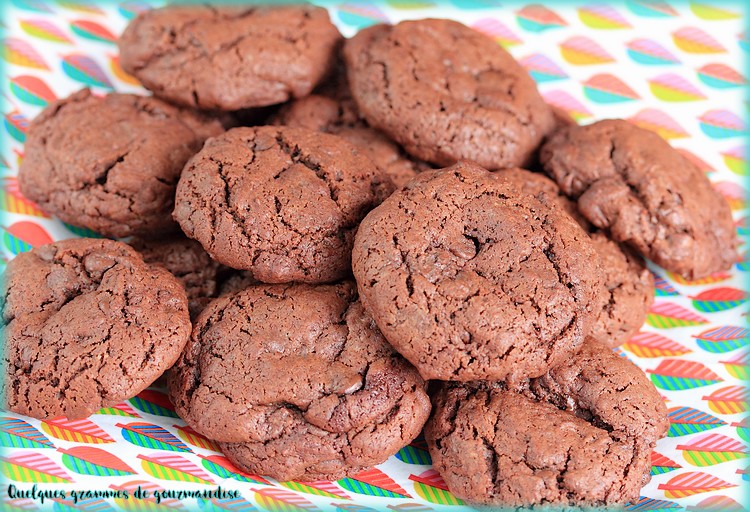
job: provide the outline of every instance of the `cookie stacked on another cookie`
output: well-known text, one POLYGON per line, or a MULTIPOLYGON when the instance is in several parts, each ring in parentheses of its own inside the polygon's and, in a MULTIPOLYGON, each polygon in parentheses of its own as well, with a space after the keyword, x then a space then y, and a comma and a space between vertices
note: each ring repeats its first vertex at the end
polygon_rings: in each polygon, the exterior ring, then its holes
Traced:
POLYGON ((516 189, 498 174, 490 172, 469 161, 462 161, 449 168, 424 172, 373 210, 362 222, 356 236, 352 265, 362 301, 390 343, 418 368, 424 378, 457 381, 519 379, 538 376, 575 354, 598 313, 602 281, 597 257, 589 237, 568 214, 516 189))
POLYGON ((434 411, 424 431, 434 464, 454 494, 473 503, 508 506, 550 505, 609 505, 633 501, 649 476, 651 450, 668 426, 665 407, 656 390, 637 367, 614 354, 607 345, 617 345, 642 322, 653 288, 653 279, 637 257, 622 250, 602 233, 584 231, 586 220, 576 216, 575 205, 562 196, 553 181, 518 168, 492 172, 464 160, 448 168, 422 173, 368 214, 359 227, 353 253, 353 269, 363 303, 390 343, 417 367, 424 378, 443 380, 433 398, 434 411), (601 259, 615 265, 602 272, 601 259), (609 336, 616 339, 593 339, 590 334, 609 336))
POLYGON ((269 283, 299 282, 320 283, 336 281, 349 276, 352 243, 358 224, 366 214, 392 187, 390 179, 352 145, 338 137, 301 128, 264 126, 235 128, 210 140, 186 165, 177 187, 174 217, 188 236, 199 241, 212 258, 232 268, 250 270, 256 279, 269 283))
POLYGON ((513 507, 533 505, 612 505, 637 501, 641 487, 650 480, 650 453, 656 441, 665 435, 669 425, 665 403, 640 369, 590 337, 577 355, 539 378, 529 380, 514 388, 496 382, 444 383, 433 398, 434 412, 425 429, 425 435, 435 468, 442 474, 452 492, 475 503, 513 507))
POLYGON ((738 260, 736 232, 728 203, 711 185, 704 173, 656 134, 625 121, 616 119, 600 121, 584 127, 572 126, 559 131, 541 149, 540 158, 545 171, 555 180, 565 194, 576 200, 581 214, 597 228, 607 230, 615 241, 625 243, 666 269, 691 280, 704 277, 714 272, 728 269, 738 260))
POLYGON ((6 408, 41 420, 65 415, 69 420, 82 418, 134 396, 147 387, 174 363, 188 339, 191 327, 186 294, 182 286, 169 272, 160 267, 148 265, 135 250, 122 242, 92 239, 72 239, 41 246, 19 255, 9 263, 3 277, 1 298, 4 369, 0 389, 6 408))
POLYGON ((135 235, 151 237, 179 229, 171 217, 174 206, 175 188, 183 167, 189 158, 199 150, 205 139, 223 132, 224 128, 219 118, 175 107, 155 98, 114 93, 99 98, 86 89, 51 104, 33 120, 27 135, 24 158, 19 169, 19 185, 24 195, 39 204, 41 208, 68 223, 88 228, 107 236, 120 237, 135 235))
POLYGON ((555 125, 552 112, 539 93, 534 82, 518 62, 491 38, 455 21, 439 19, 403 21, 396 25, 376 25, 363 30, 345 43, 344 54, 352 95, 360 111, 370 126, 383 131, 404 147, 414 157, 440 166, 450 165, 461 159, 471 159, 488 169, 522 166, 530 162, 538 146, 555 125))
POLYGON ((563 195, 556 183, 539 173, 534 173, 521 169, 508 169, 497 172, 500 176, 522 191, 535 197, 545 204, 553 204, 569 214, 589 233, 594 249, 599 256, 602 275, 601 305, 596 308, 596 319, 587 334, 613 348, 626 342, 642 326, 654 297, 655 287, 653 275, 646 267, 644 260, 627 247, 610 240, 606 233, 593 227, 578 211, 575 203, 563 195))
POLYGON ((119 40, 120 60, 124 70, 132 74, 157 96, 180 105, 209 110, 215 109, 227 111, 278 104, 290 99, 307 96, 331 68, 341 36, 324 8, 301 5, 278 6, 174 6, 146 11, 130 23, 119 40))
POLYGON ((212 302, 197 319, 190 342, 169 377, 169 393, 178 413, 197 431, 219 442, 224 452, 238 467, 281 480, 313 480, 342 478, 382 462, 413 440, 419 433, 430 412, 430 402, 418 372, 389 346, 358 300, 354 283, 347 282, 331 285, 255 285, 212 302))

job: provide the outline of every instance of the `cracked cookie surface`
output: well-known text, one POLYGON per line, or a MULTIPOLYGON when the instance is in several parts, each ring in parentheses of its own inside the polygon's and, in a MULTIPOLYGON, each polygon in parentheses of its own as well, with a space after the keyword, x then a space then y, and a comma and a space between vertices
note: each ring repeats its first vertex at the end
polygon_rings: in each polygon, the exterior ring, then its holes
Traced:
POLYGON ((70 419, 82 418, 134 396, 145 388, 174 363, 188 339, 191 327, 185 293, 179 282, 164 269, 146 264, 136 251, 124 243, 109 240, 71 239, 38 247, 19 255, 9 263, 2 284, 2 326, 4 341, 4 372, 1 391, 7 408, 18 413, 41 419, 65 416, 70 419))
POLYGON ((224 128, 218 119, 174 107, 152 97, 113 93, 100 98, 85 89, 50 105, 32 121, 25 145, 25 156, 21 164, 18 177, 21 191, 44 210, 73 225, 86 227, 106 236, 123 237, 134 235, 152 236, 178 229, 170 214, 174 205, 175 187, 185 162, 198 151, 206 138, 223 132, 224 128))
POLYGON ((468 161, 440 170, 422 172, 402 189, 393 194, 362 221, 356 237, 352 263, 362 301, 389 342, 417 368, 425 379, 455 380, 494 379, 516 379, 540 375, 575 352, 594 318, 593 307, 599 303, 601 280, 595 254, 588 236, 572 218, 515 189, 500 177, 468 161))
POLYGON ((664 436, 669 425, 666 406, 640 369, 597 341, 587 339, 581 352, 563 365, 515 390, 508 389, 501 384, 487 382, 462 384, 446 383, 433 397, 434 411, 425 428, 425 435, 435 468, 441 473, 451 491, 459 497, 475 503, 511 506, 554 505, 610 505, 637 501, 640 489, 650 478, 650 454, 656 440, 664 436))
POLYGON ((413 157, 439 165, 450 165, 461 159, 470 159, 489 169, 521 166, 529 162, 544 136, 554 128, 552 111, 541 97, 533 81, 524 69, 492 39, 455 21, 429 19, 402 22, 395 26, 377 25, 361 31, 345 43, 344 53, 352 95, 369 125, 391 136, 413 157))
POLYGON ((656 134, 625 121, 616 119, 600 121, 583 127, 572 127, 558 131, 542 148, 540 158, 546 173, 553 177, 565 194, 577 200, 579 211, 596 227, 607 230, 614 240, 628 244, 641 254, 668 270, 677 273, 690 280, 704 277, 714 272, 728 269, 737 259, 737 238, 730 208, 726 201, 712 186, 705 174, 656 134))
POLYGON ((174 217, 187 235, 199 241, 214 259, 233 268, 251 270, 254 277, 263 282, 276 283, 293 281, 313 283, 334 281, 349 276, 352 243, 359 222, 376 203, 383 187, 390 181, 357 149, 339 137, 300 128, 280 127, 234 128, 208 141, 200 152, 189 161, 178 184, 174 217))
POLYGON ((605 233, 593 227, 578 211, 576 204, 564 195, 554 181, 539 173, 535 173, 520 169, 508 169, 497 173, 524 192, 532 195, 543 202, 553 203, 571 215, 584 229, 588 230, 593 246, 600 259, 600 266, 603 279, 601 291, 602 306, 588 334, 611 347, 616 347, 626 342, 642 326, 654 298, 654 277, 647 268, 644 260, 629 248, 610 240, 605 233))
POLYGON ((132 74, 156 95, 178 104, 204 109, 233 110, 276 104, 308 95, 331 67, 341 35, 330 21, 326 9, 309 6, 241 7, 200 5, 196 6, 174 6, 146 11, 128 25, 119 40, 120 60, 123 69, 132 74))
POLYGON ((222 451, 237 465, 249 471, 283 480, 337 479, 383 461, 418 436, 431 408, 419 373, 390 347, 359 303, 353 282, 331 285, 256 285, 212 302, 198 318, 190 342, 169 376, 169 392, 177 412, 198 432, 221 442, 222 451))

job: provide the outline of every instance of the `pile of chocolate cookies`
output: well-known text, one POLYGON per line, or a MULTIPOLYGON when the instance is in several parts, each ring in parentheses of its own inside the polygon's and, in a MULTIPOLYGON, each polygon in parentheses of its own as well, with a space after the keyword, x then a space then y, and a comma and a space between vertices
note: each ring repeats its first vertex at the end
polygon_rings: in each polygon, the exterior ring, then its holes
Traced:
POLYGON ((19 177, 22 193, 61 220, 130 242, 102 239, 71 239, 36 248, 8 264, 1 297, 5 368, 0 390, 10 410, 38 418, 80 418, 135 395, 167 371, 169 394, 179 415, 198 432, 214 440, 238 467, 281 480, 338 479, 382 462, 424 431, 434 464, 454 494, 473 503, 519 506, 542 504, 609 504, 633 501, 649 478, 650 451, 668 427, 664 402, 639 368, 612 351, 640 328, 653 297, 654 283, 643 256, 691 280, 729 267, 737 258, 737 241, 729 207, 700 171, 656 135, 617 119, 581 127, 546 105, 523 67, 491 39, 451 20, 423 20, 373 26, 344 41, 323 9, 311 7, 200 7, 167 7, 142 14, 129 25, 120 41, 120 62, 154 94, 150 97, 113 93, 100 98, 85 90, 49 106, 31 123, 19 177))

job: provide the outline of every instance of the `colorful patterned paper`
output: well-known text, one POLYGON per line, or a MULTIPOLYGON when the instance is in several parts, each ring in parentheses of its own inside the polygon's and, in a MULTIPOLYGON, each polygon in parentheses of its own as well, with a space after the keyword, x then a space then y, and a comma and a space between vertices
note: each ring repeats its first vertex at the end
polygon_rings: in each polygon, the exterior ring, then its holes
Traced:
MULTIPOLYGON (((746 7, 740 2, 649 0, 546 2, 491 0, 314 0, 330 9, 331 18, 347 37, 372 24, 432 16, 455 18, 481 31, 511 52, 536 80, 545 99, 582 123, 617 116, 660 134, 703 171, 730 203, 740 235, 747 236, 747 108, 744 96, 748 81, 744 62, 750 52, 746 7)), ((163 390, 154 388, 83 420, 56 419, 41 421, 5 412, 0 419, 1 474, 9 482, 26 487, 136 491, 235 489, 242 491, 236 498, 126 500, 119 498, 47 501, 43 507, 36 500, 8 497, 6 488, 0 489, 1 510, 108 511, 336 511, 367 512, 387 510, 415 512, 469 510, 432 467, 423 439, 416 440, 378 467, 335 482, 280 482, 241 471, 219 452, 217 444, 194 431, 177 417, 163 390)), ((750 442, 750 395, 747 390, 750 338, 747 295, 748 248, 741 246, 745 258, 731 270, 691 282, 651 265, 658 290, 644 326, 622 348, 622 353, 642 368, 667 402, 671 424, 667 438, 660 441, 652 455, 652 480, 626 510, 748 510, 740 485, 748 479, 748 446, 750 442)), ((3 67, 1 175, 0 269, 16 255, 51 240, 98 234, 54 220, 20 194, 16 175, 30 121, 49 103, 86 86, 101 94, 113 91, 144 92, 136 80, 120 68, 115 41, 130 19, 161 0, 126 0, 111 2, 55 0, 11 0, 3 3, 0 63, 3 67)))

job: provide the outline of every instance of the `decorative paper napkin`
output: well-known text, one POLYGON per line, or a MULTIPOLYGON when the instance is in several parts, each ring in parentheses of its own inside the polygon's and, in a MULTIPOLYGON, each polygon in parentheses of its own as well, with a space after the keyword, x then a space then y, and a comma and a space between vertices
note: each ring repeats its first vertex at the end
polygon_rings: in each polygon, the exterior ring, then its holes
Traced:
MULTIPOLYGON (((742 3, 691 2, 631 0, 615 4, 577 2, 544 6, 491 0, 469 1, 391 0, 387 2, 323 2, 347 37, 369 24, 432 16, 454 18, 486 33, 513 53, 531 73, 549 102, 564 109, 582 123, 606 117, 623 117, 659 133, 701 167, 732 206, 740 235, 746 235, 746 191, 740 182, 748 170, 743 139, 747 134, 742 63, 750 49, 750 37, 743 29, 742 3)), ((238 471, 217 451, 214 444, 192 431, 175 415, 163 391, 150 389, 133 399, 80 421, 39 421, 4 412, 0 423, 2 510, 262 510, 419 511, 464 509, 431 467, 423 441, 414 442, 378 468, 336 482, 280 483, 238 471), (218 496, 208 500, 170 499, 170 491, 216 491, 217 484, 225 491, 240 491, 237 497, 218 496), (38 491, 58 491, 57 499, 11 498, 7 492, 30 491, 36 482, 38 491), (129 491, 129 499, 100 499, 86 492, 129 491), (154 490, 168 491, 166 498, 157 504, 154 490), (150 498, 133 496, 139 486, 150 498)), ((629 509, 743 510, 741 485, 748 477, 750 426, 747 389, 750 335, 743 281, 749 265, 744 261, 730 270, 692 284, 654 267, 657 283, 656 299, 642 331, 622 347, 622 353, 642 367, 667 402, 672 423, 668 437, 658 444, 652 458, 652 481, 629 509)), ((71 1, 9 0, 2 16, 4 73, 2 79, 3 128, 0 167, 3 182, 0 255, 3 265, 16 254, 52 240, 93 234, 50 218, 19 194, 15 177, 29 121, 48 103, 87 85, 100 93, 111 91, 143 92, 136 81, 119 69, 115 39, 128 21, 149 4, 139 1, 104 5, 71 1)))

